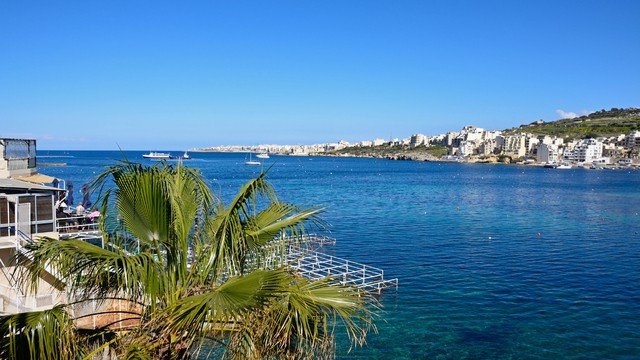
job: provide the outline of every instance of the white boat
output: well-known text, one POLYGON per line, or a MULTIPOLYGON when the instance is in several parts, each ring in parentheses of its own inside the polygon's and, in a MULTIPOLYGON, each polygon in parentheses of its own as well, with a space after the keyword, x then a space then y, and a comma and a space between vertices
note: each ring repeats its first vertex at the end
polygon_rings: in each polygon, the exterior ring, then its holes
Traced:
POLYGON ((157 160, 166 159, 164 160, 172 158, 170 157, 172 156, 168 153, 155 152, 151 152, 148 154, 142 154, 143 158, 152 159, 159 159, 157 160))
POLYGON ((573 165, 564 163, 559 165, 555 168, 558 169, 571 169, 573 165))
POLYGON ((268 159, 269 157, 270 156, 266 153, 263 153, 259 154, 255 157, 262 159, 268 159))
POLYGON ((250 157, 249 156, 249 161, 245 161, 245 165, 250 165, 254 166, 257 165, 261 165, 261 162, 257 161, 254 161, 253 162, 251 153, 249 153, 250 157))
POLYGON ((188 155, 188 152, 186 152, 182 155, 181 155, 174 157, 170 157, 173 159, 184 160, 188 160, 192 158, 188 155))

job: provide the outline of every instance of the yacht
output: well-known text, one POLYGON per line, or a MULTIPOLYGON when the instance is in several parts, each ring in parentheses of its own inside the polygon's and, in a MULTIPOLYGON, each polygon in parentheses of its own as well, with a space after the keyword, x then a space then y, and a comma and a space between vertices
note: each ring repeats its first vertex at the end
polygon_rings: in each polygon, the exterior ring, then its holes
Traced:
POLYGON ((268 159, 269 157, 268 153, 261 153, 256 156, 256 157, 262 159, 268 159))
POLYGON ((249 156, 250 154, 249 160, 244 162, 245 165, 250 165, 254 166, 257 165, 261 165, 261 162, 257 161, 253 161, 252 158, 252 154, 250 151, 249 156))

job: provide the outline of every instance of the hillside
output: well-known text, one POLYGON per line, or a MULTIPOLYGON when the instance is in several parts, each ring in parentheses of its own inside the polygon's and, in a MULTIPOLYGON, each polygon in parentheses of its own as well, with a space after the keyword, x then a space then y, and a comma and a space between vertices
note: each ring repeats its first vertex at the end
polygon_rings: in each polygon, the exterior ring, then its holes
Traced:
POLYGON ((571 119, 566 119, 550 122, 542 122, 540 121, 514 128, 505 130, 506 135, 521 132, 526 132, 541 135, 551 135, 566 138, 581 138, 605 136, 613 136, 621 134, 625 134, 635 130, 640 130, 640 108, 633 108, 621 109, 613 108, 609 110, 601 110, 586 116, 582 116, 571 119))

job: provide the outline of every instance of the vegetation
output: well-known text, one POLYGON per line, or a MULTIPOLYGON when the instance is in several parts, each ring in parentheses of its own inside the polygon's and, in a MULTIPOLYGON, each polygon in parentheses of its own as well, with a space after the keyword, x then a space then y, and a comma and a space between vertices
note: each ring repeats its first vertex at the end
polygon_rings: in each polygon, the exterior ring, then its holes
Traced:
POLYGON ((621 134, 625 134, 635 130, 640 130, 640 109, 636 108, 622 109, 613 108, 608 111, 604 109, 591 114, 571 119, 564 119, 552 122, 536 122, 516 128, 505 130, 506 135, 522 132, 526 132, 541 135, 549 135, 569 139, 579 139, 592 137, 609 136, 615 136, 621 134))
POLYGON ((371 297, 354 287, 333 286, 331 279, 312 281, 298 276, 286 267, 274 267, 269 260, 279 245, 273 238, 284 233, 295 235, 305 233, 309 226, 322 226, 321 209, 316 207, 305 208, 279 201, 265 179, 265 173, 247 183, 227 206, 214 197, 196 170, 163 164, 151 167, 125 162, 110 168, 93 183, 94 188, 110 188, 101 199, 103 218, 101 226, 112 246, 104 249, 80 240, 37 239, 26 247, 27 255, 16 258, 25 271, 19 274, 21 281, 36 291, 40 274, 46 272, 54 274, 71 302, 48 310, 0 317, 0 357, 4 359, 74 359, 98 357, 125 359, 183 359, 193 357, 206 346, 225 358, 316 358, 333 357, 334 322, 341 321, 354 344, 362 344, 368 331, 372 329, 371 297), (78 307, 90 304, 94 299, 102 303, 117 300, 129 305, 126 310, 107 308, 98 309, 87 315, 117 315, 125 318, 93 328, 80 325, 84 316, 73 317, 78 307))

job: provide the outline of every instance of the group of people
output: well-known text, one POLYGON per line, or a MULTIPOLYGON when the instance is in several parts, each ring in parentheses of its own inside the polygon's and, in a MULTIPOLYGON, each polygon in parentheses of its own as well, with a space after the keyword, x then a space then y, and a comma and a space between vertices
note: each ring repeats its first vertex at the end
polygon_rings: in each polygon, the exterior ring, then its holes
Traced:
POLYGON ((94 207, 92 211, 87 211, 81 202, 78 204, 73 212, 65 210, 68 206, 66 203, 66 196, 56 202, 55 206, 56 210, 56 214, 58 219, 68 218, 68 219, 73 221, 73 224, 79 226, 95 223, 96 218, 100 217, 100 213, 97 208, 94 207))
POLYGON ((94 207, 92 211, 89 212, 84 208, 82 203, 79 203, 76 208, 75 211, 75 215, 78 217, 83 217, 87 219, 92 223, 94 222, 96 218, 100 215, 100 213, 97 208, 94 207))

